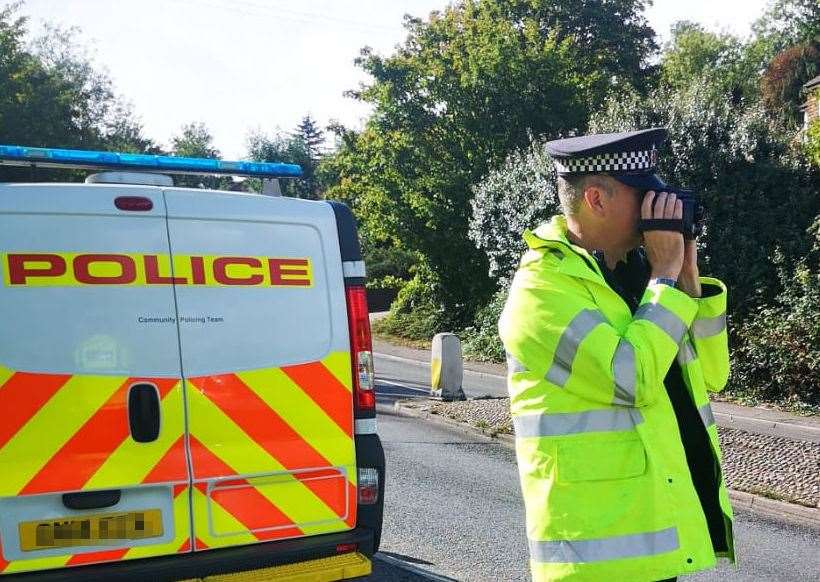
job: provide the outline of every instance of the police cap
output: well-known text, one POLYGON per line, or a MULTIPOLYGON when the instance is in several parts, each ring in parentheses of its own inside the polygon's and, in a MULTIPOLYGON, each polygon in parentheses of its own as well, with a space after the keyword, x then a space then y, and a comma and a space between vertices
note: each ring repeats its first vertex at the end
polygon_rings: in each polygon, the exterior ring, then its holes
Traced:
POLYGON ((636 131, 588 135, 552 141, 546 144, 547 151, 552 157, 559 176, 566 177, 594 174, 606 174, 627 185, 643 190, 661 190, 670 189, 655 172, 658 159, 658 150, 667 137, 667 130, 663 128, 652 128, 636 131))

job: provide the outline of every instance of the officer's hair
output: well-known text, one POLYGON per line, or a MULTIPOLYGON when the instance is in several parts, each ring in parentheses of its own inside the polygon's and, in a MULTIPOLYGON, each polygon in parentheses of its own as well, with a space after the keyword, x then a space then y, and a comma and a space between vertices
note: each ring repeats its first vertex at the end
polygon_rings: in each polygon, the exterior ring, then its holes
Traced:
POLYGON ((612 188, 609 182, 610 178, 607 176, 599 174, 584 175, 567 177, 558 177, 557 184, 558 197, 565 216, 573 216, 577 214, 583 201, 585 189, 590 186, 596 186, 608 193, 612 193, 612 188))

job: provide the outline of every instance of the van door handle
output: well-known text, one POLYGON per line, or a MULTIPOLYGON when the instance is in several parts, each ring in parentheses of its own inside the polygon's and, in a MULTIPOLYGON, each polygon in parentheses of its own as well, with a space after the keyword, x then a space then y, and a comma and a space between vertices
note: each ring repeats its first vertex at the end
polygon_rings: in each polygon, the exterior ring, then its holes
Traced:
POLYGON ((158 438, 160 429, 160 417, 159 394, 155 385, 139 383, 130 386, 128 397, 128 411, 130 432, 133 440, 140 443, 146 443, 154 441, 158 438))
POLYGON ((65 507, 76 510, 98 509, 110 507, 116 505, 121 500, 121 490, 107 490, 103 491, 99 491, 68 493, 62 495, 62 501, 65 507))

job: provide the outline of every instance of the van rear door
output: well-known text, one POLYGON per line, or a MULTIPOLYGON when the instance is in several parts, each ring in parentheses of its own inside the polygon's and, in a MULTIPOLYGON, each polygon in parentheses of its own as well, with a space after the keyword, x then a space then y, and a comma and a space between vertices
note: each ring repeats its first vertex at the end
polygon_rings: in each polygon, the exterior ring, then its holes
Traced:
POLYGON ((196 550, 348 530, 356 524, 356 476, 351 369, 342 268, 334 216, 330 205, 285 198, 170 189, 165 192, 179 316, 183 375, 186 383, 189 437, 193 478, 193 516, 196 550))
POLYGON ((173 287, 155 279, 171 266, 162 190, 154 187, 51 184, 6 184, 0 186, 0 470, 0 572, 11 573, 191 551, 188 479, 184 438, 184 410, 173 287), (121 210, 115 201, 122 196, 138 197, 140 211, 121 210))

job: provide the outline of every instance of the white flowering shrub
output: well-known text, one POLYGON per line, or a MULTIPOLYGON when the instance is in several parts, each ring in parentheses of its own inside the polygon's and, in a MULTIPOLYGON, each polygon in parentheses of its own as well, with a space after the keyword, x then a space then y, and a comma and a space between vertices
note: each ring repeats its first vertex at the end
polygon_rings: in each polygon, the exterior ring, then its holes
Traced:
POLYGON ((528 149, 511 153, 502 166, 492 172, 482 181, 473 187, 472 214, 469 226, 469 236, 478 248, 485 252, 489 261, 489 275, 503 286, 508 283, 526 247, 521 236, 525 229, 534 227, 560 211, 556 189, 556 177, 552 161, 544 149, 544 140, 532 140, 528 149))

